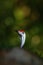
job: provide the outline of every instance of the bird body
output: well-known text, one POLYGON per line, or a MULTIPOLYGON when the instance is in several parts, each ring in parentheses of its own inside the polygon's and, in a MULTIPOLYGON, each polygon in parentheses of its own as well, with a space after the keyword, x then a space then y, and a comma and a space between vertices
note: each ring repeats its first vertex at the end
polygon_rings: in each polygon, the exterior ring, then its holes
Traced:
POLYGON ((21 41, 21 45, 20 48, 22 48, 24 46, 26 38, 26 34, 23 30, 19 30, 18 33, 20 36, 21 41))
POLYGON ((22 48, 24 46, 26 38, 26 34, 24 34, 26 33, 22 34, 21 39, 21 44, 20 48, 22 48))

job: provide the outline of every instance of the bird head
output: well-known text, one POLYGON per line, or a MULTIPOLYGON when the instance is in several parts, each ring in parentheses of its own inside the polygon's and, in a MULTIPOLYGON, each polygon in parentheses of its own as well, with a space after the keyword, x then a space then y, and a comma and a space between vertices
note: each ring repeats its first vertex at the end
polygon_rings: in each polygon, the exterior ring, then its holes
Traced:
POLYGON ((24 34, 24 30, 16 30, 17 33, 21 35, 23 35, 24 34))
POLYGON ((23 35, 24 34, 24 30, 18 30, 18 34, 23 35))

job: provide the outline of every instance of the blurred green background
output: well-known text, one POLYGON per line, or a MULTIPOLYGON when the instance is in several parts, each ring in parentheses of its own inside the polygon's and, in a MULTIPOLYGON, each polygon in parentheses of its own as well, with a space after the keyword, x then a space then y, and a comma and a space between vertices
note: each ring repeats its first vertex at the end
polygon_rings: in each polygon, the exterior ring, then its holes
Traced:
POLYGON ((20 41, 18 35, 14 30, 19 30, 24 29, 26 33, 27 36, 25 46, 24 44, 24 49, 29 50, 33 51, 32 52, 37 54, 41 57, 43 57, 43 0, 0 0, 0 48, 2 49, 3 48, 7 48, 5 49, 18 46, 19 48, 20 44, 20 41))

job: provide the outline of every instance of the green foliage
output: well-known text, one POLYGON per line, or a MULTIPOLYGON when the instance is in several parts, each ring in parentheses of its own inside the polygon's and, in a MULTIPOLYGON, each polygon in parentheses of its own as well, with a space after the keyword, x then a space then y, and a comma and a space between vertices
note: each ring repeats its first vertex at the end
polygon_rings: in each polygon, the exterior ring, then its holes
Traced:
POLYGON ((41 57, 42 54, 43 56, 43 32, 42 28, 43 30, 43 25, 40 24, 39 26, 39 24, 37 25, 32 26, 30 30, 28 31, 27 36, 27 40, 25 46, 23 47, 27 49, 27 50, 31 49, 32 51, 38 53, 41 57), (41 55, 40 55, 40 54, 41 54, 41 55))
POLYGON ((40 4, 42 3, 38 3, 41 1, 37 0, 39 1, 35 0, 31 0, 33 1, 29 0, 30 1, 27 0, 23 1, 25 0, 22 1, 22 4, 20 0, 20 4, 18 0, 0 0, 0 48, 8 48, 18 46, 19 48, 20 44, 20 41, 18 35, 15 31, 15 30, 24 29, 26 33, 26 42, 24 46, 25 49, 29 50, 29 48, 32 52, 36 53, 35 52, 42 57, 43 57, 43 23, 40 21, 43 20, 43 18, 41 18, 42 16, 42 10, 41 12, 43 5, 40 4), (39 15, 35 15, 37 14, 40 14, 40 18, 39 16, 38 18, 39 15), (30 13, 29 7, 30 7, 31 11, 30 13), (38 6, 38 10, 37 8, 38 6), (29 2, 29 5, 28 4, 29 2))

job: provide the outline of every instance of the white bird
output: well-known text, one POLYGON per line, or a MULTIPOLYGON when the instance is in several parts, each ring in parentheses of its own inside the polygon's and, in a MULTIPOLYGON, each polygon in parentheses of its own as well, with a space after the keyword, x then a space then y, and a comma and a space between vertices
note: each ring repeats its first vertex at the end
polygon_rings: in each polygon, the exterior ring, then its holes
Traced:
POLYGON ((24 30, 19 30, 17 31, 20 36, 21 44, 20 48, 22 48, 24 46, 26 38, 26 32, 25 34, 24 30))

